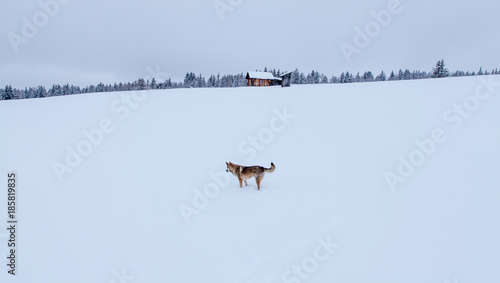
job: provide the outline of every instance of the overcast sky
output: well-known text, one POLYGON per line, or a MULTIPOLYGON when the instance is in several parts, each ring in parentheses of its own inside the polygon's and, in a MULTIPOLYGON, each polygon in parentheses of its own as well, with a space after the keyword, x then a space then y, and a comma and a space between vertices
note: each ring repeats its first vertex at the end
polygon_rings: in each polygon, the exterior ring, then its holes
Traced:
POLYGON ((429 71, 438 59, 444 59, 450 70, 476 71, 481 67, 490 70, 500 66, 500 0, 459 1, 455 0, 361 0, 347 1, 313 0, 167 0, 163 1, 141 0, 24 0, 22 1, 1 1, 0 34, 0 87, 10 83, 14 88, 68 83, 83 86, 100 83, 129 82, 141 77, 147 77, 147 67, 158 68, 175 80, 182 80, 187 71, 208 77, 211 73, 232 74, 268 67, 286 70, 297 68, 305 73, 315 70, 330 76, 346 71, 353 72, 372 70, 376 76, 382 70, 386 71, 404 69, 429 71))

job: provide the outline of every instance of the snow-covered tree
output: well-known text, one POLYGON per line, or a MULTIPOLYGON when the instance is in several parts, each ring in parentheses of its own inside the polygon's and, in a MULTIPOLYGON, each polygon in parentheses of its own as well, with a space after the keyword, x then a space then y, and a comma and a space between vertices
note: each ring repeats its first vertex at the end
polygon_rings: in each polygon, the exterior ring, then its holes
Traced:
POLYGON ((312 72, 311 73, 307 75, 306 79, 306 83, 309 84, 318 84, 320 81, 320 77, 319 72, 312 70, 312 72))
POLYGON ((216 77, 213 75, 211 75, 207 81, 207 87, 215 87, 216 83, 216 77))
POLYGON ((327 84, 329 81, 327 76, 323 74, 321 74, 320 77, 320 83, 325 84, 327 84))
POLYGON ((354 76, 353 82, 361 82, 362 80, 359 72, 358 71, 355 77, 354 76))
POLYGON ((351 83, 354 82, 354 76, 348 72, 346 72, 346 74, 345 79, 347 83, 351 83))
POLYGON ((384 81, 386 80, 386 76, 383 70, 382 70, 380 74, 375 78, 375 81, 384 81))
POLYGON ((104 86, 104 85, 102 82, 100 83, 96 86, 96 90, 94 91, 99 92, 103 92, 105 91, 104 86))
POLYGON ((366 82, 370 82, 374 81, 374 79, 373 75, 371 71, 368 71, 364 73, 363 76, 363 81, 366 82))
POLYGON ((201 74, 200 73, 199 77, 196 78, 196 84, 195 86, 199 88, 206 87, 206 81, 204 77, 203 78, 201 74))
POLYGON ((145 90, 148 85, 146 81, 142 78, 138 79, 138 80, 134 82, 133 87, 134 90, 145 90))
POLYGON ((345 74, 343 71, 340 76, 339 82, 342 83, 346 83, 345 74))
POLYGON ((434 78, 439 78, 451 76, 450 75, 449 71, 446 67, 445 69, 445 64, 443 59, 438 61, 437 61, 436 65, 432 70, 431 77, 434 78))
POLYGON ((399 71, 397 77, 398 80, 402 80, 404 78, 404 74, 402 70, 403 69, 399 69, 399 71))
POLYGON ((35 92, 35 96, 33 97, 37 97, 42 98, 47 96, 47 92, 44 86, 38 86, 35 92))
POLYGON ((300 82, 300 73, 298 69, 297 68, 292 72, 291 77, 291 84, 299 84, 300 82))
POLYGON ((306 82, 306 78, 304 74, 304 73, 301 72, 299 76, 299 84, 305 84, 306 82))
POLYGON ((412 77, 411 72, 407 69, 406 69, 403 74, 403 79, 406 80, 410 80, 412 77))
POLYGON ((12 86, 10 85, 6 85, 5 88, 2 93, 2 100, 9 100, 14 99, 14 95, 13 93, 12 86))
POLYGON ((196 75, 192 72, 187 72, 184 81, 184 87, 187 88, 195 87, 196 81, 196 75))
POLYGON ((390 81, 394 80, 398 79, 397 78, 394 73, 394 71, 391 71, 391 73, 389 79, 390 81))

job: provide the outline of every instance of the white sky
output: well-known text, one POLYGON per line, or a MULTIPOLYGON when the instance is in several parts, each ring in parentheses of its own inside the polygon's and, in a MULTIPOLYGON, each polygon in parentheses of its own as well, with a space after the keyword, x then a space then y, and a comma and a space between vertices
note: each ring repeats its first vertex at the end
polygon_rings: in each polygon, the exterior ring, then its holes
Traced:
POLYGON ((490 70, 500 66, 500 39, 499 34, 500 0, 455 1, 451 0, 363 0, 345 1, 305 0, 169 0, 163 1, 141 0, 22 0, 24 1, 1 1, 0 34, 0 88, 10 83, 15 87, 60 84, 68 83, 83 86, 100 83, 128 82, 147 75, 146 67, 158 68, 177 81, 183 80, 185 74, 192 71, 207 77, 211 74, 233 74, 266 67, 288 70, 296 68, 305 73, 315 70, 330 76, 339 74, 344 71, 355 72, 373 71, 376 76, 381 70, 387 71, 403 69, 429 71, 438 59, 444 59, 450 70, 476 71, 481 67, 490 70), (372 28, 369 42, 358 42, 358 51, 347 60, 340 47, 343 43, 355 46, 356 27, 364 31, 367 26, 372 28), (387 9, 392 6, 391 19, 382 24, 376 24, 372 13, 387 9), (216 2, 231 6, 231 10, 218 13, 214 7, 216 2), (31 24, 38 25, 36 32, 28 28, 31 24), (45 10, 40 3, 52 3, 45 10), (11 43, 14 37, 18 43, 11 43))

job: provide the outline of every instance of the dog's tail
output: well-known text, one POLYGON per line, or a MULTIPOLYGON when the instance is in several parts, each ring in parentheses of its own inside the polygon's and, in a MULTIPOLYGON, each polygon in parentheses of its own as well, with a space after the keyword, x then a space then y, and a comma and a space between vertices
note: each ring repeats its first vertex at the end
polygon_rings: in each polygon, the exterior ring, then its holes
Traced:
POLYGON ((274 172, 275 168, 275 166, 271 161, 271 167, 269 169, 265 168, 265 172, 267 173, 271 173, 274 172))

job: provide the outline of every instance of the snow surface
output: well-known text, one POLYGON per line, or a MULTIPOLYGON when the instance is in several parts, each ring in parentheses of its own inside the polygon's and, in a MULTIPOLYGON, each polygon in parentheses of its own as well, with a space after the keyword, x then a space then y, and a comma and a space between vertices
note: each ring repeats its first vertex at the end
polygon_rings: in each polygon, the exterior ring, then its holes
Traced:
MULTIPOLYGON (((7 171, 18 172, 18 263, 16 276, 9 275, 5 264, 1 269, 0 282, 354 282, 393 282, 410 283, 433 282, 497 282, 500 257, 500 125, 499 76, 475 77, 372 83, 253 88, 153 90, 144 92, 107 93, 0 102, 1 160, 2 183, 7 184, 7 171), (225 171, 225 161, 248 165, 276 165, 275 173, 265 175, 260 192, 252 178, 248 187, 239 188, 237 179, 225 171), (88 156, 66 160, 69 151, 79 149, 88 156), (64 165, 73 172, 58 176, 53 169, 57 165, 64 165), (404 180, 391 187, 386 179, 391 173, 404 180), (410 158, 419 165, 410 170, 402 164, 410 158), (103 129, 101 138, 94 129, 103 129)), ((1 225, 7 225, 6 189, 0 195, 1 225)), ((0 232, 0 255, 7 257, 7 232, 0 232)))

